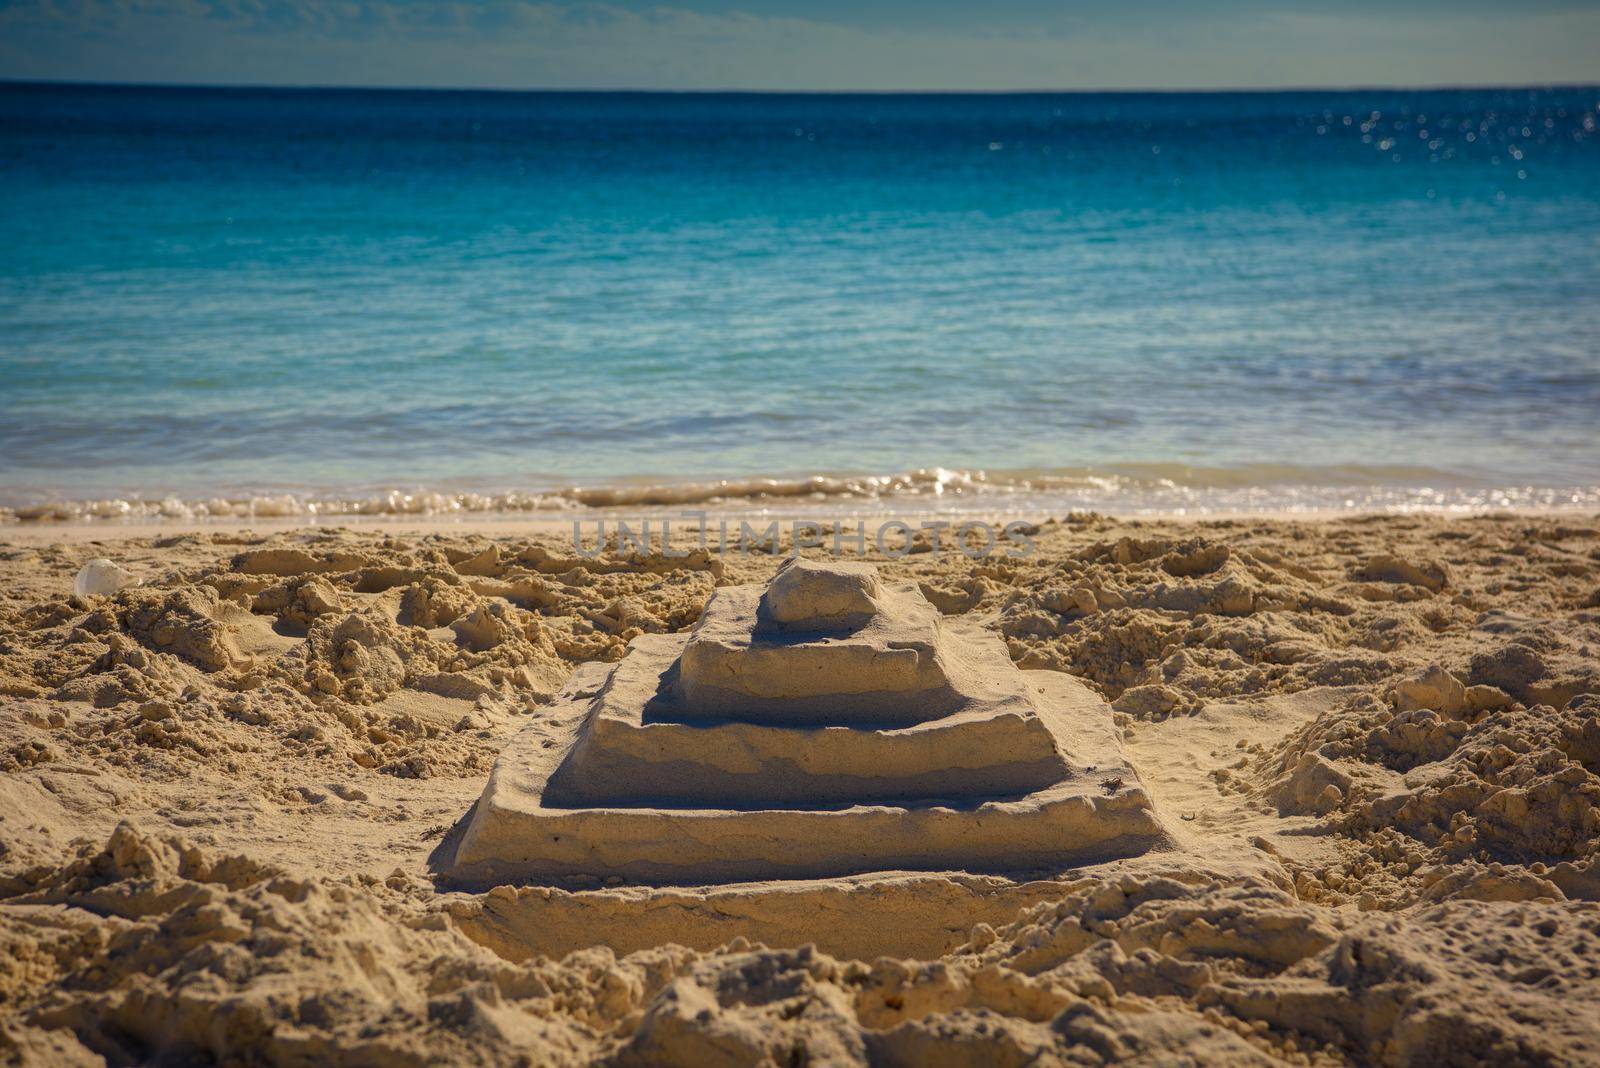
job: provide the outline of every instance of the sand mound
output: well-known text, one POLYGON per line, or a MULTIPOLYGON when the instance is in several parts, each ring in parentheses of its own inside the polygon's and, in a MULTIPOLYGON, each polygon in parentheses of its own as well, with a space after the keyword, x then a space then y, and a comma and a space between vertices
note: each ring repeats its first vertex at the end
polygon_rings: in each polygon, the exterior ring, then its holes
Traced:
MULTIPOLYGON (((989 635, 945 626, 914 584, 884 585, 869 564, 791 560, 767 583, 719 588, 687 636, 638 636, 624 659, 607 672, 581 672, 543 718, 565 729, 531 728, 506 748, 443 868, 455 885, 614 879, 660 884, 819 877, 894 870, 1020 872, 1143 852, 1165 836, 1111 730, 1111 711, 1088 689, 1061 675, 1023 676, 989 635)), ((904 924, 904 911, 886 908, 880 923, 904 924)))

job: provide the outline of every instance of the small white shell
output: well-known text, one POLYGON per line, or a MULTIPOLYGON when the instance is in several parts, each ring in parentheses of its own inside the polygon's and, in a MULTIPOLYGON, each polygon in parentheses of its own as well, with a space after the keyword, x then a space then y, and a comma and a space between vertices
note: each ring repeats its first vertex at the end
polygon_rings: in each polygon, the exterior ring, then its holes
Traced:
POLYGON ((109 596, 128 586, 138 583, 133 575, 109 559, 98 558, 88 561, 78 573, 74 581, 74 590, 78 597, 109 596))

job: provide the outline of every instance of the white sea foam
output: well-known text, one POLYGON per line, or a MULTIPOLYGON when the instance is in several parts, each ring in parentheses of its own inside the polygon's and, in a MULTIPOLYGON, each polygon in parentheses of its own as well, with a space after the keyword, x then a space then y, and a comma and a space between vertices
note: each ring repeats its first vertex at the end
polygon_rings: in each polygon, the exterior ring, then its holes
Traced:
POLYGON ((920 512, 1048 514, 1087 509, 1123 515, 1192 515, 1425 511, 1588 510, 1600 508, 1600 485, 1506 485, 1461 479, 1416 469, 1268 467, 1201 469, 1171 465, 1148 465, 1107 471, 1067 470, 1008 472, 930 468, 883 475, 816 475, 793 478, 637 481, 493 492, 428 489, 369 492, 310 492, 37 500, 0 508, 0 523, 287 520, 312 521, 353 517, 558 516, 613 511, 677 513, 698 510, 732 513, 835 513, 920 512))

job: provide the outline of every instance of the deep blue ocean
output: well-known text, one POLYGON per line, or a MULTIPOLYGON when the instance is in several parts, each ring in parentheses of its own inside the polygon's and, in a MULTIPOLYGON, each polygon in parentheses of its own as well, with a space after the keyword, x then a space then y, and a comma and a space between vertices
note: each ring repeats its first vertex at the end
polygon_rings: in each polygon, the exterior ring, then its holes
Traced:
POLYGON ((1600 88, 1213 94, 724 95, 226 90, 0 86, 0 505, 98 499, 210 501, 367 501, 370 508, 748 497, 758 476, 778 491, 997 502, 1010 493, 1125 510, 1600 502, 1600 88))

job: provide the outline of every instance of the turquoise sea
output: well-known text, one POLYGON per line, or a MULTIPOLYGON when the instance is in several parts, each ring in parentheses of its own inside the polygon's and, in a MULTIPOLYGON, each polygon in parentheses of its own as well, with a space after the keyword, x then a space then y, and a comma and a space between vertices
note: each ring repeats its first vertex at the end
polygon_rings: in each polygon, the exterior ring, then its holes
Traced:
POLYGON ((194 511, 431 510, 699 503, 1210 510, 1600 504, 1600 88, 1197 94, 859 95, 399 92, 121 88, 0 84, 0 502, 22 516, 194 511))

